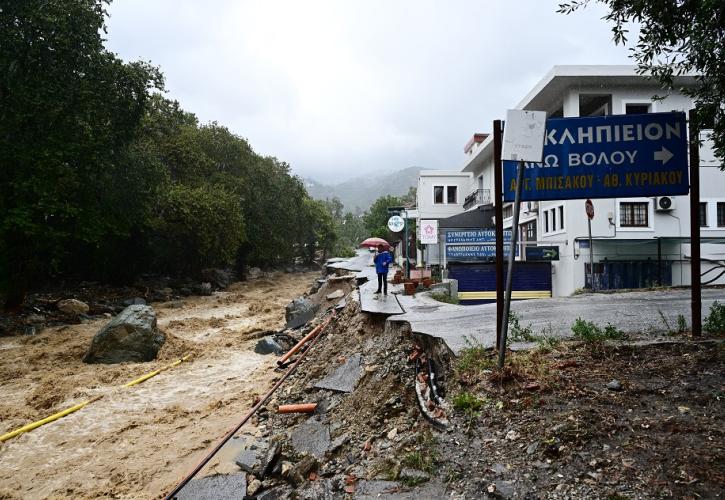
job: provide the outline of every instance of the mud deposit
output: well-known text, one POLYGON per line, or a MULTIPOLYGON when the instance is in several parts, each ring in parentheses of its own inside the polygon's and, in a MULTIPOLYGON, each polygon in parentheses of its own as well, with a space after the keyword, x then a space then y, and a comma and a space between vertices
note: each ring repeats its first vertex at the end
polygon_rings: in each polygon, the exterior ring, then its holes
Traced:
POLYGON ((50 328, 37 336, 0 338, 0 433, 5 433, 101 394, 104 398, 71 415, 0 444, 0 498, 153 498, 174 485, 205 453, 210 444, 216 441, 249 409, 255 396, 266 392, 275 379, 275 357, 254 354, 255 333, 283 326, 285 303, 307 291, 316 274, 280 274, 267 279, 234 284, 226 291, 207 297, 186 298, 181 302, 153 304, 160 327, 168 337, 155 362, 112 365, 85 365, 81 360, 93 336, 109 319, 102 319, 80 324, 50 328), (123 384, 191 353, 192 359, 133 388, 122 388, 123 384))

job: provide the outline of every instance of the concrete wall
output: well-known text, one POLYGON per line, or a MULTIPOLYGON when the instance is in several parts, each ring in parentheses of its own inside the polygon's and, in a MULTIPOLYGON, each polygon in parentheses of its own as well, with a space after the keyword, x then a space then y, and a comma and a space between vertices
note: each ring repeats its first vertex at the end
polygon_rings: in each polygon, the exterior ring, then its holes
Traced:
POLYGON ((421 171, 418 179, 417 194, 417 200, 419 215, 420 219, 443 219, 457 214, 463 212, 463 204, 466 196, 470 193, 469 189, 472 181, 472 174, 468 173, 453 171, 421 171), (434 186, 457 186, 458 195, 456 203, 448 203, 438 204, 434 203, 434 186))

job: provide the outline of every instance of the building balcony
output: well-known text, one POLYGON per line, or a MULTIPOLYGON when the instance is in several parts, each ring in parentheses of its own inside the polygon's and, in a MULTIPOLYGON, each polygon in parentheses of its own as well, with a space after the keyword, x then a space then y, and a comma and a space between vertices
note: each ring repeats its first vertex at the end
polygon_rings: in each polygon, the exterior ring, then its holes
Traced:
POLYGON ((465 199, 463 207, 465 211, 466 210, 474 206, 482 205, 491 203, 491 196, 490 189, 477 189, 467 196, 465 199))

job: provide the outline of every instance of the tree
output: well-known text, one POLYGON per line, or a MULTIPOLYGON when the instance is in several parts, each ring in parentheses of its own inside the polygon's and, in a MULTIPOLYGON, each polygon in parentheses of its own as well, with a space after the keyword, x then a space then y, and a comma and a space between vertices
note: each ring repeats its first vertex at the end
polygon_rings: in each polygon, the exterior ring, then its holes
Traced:
MULTIPOLYGON (((694 88, 686 88, 681 91, 693 98, 698 109, 698 128, 713 128, 712 137, 716 156, 724 162, 721 168, 725 169, 725 1, 715 0, 595 0, 609 8, 609 12, 603 19, 612 23, 613 38, 615 43, 624 45, 628 43, 626 25, 631 22, 640 23, 639 38, 636 47, 632 48, 632 56, 637 63, 639 73, 656 78, 664 90, 673 90, 674 76, 695 73, 697 84, 694 88)), ((568 14, 586 6, 594 0, 574 0, 559 5, 558 12, 568 14)))
POLYGON ((387 238, 389 237, 389 231, 387 227, 387 223, 390 216, 387 209, 390 207, 397 207, 402 206, 400 198, 390 195, 386 195, 377 199, 363 216, 363 220, 365 227, 369 232, 368 236, 387 238))
MULTIPOLYGON (((87 250, 94 251, 110 236, 129 231, 136 209, 118 201, 117 189, 108 190, 120 181, 144 184, 144 171, 131 166, 128 147, 137 136, 140 122, 148 106, 151 89, 163 87, 161 72, 144 62, 125 63, 104 48, 102 35, 105 31, 105 2, 100 0, 25 0, 16 2, 3 2, 0 12, 0 195, 0 287, 10 290, 7 306, 17 306, 30 282, 80 260, 87 250)), ((137 195, 144 193, 143 185, 128 186, 137 195)))

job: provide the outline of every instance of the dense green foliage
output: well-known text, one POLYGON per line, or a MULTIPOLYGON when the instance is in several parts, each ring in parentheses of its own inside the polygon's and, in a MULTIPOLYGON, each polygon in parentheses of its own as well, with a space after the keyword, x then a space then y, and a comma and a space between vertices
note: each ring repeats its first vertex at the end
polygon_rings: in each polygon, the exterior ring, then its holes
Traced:
MULTIPOLYGON (((714 127, 712 136, 716 156, 722 160, 725 169, 725 3, 721 0, 595 0, 606 6, 610 11, 603 19, 612 23, 613 38, 616 44, 627 44, 627 23, 634 22, 640 24, 639 38, 636 47, 632 47, 632 56, 638 65, 641 74, 652 74, 666 91, 672 89, 674 76, 697 73, 697 87, 681 90, 694 99, 699 110, 699 125, 703 128, 714 127)), ((573 0, 559 5, 559 12, 568 14, 588 5, 593 0, 573 0)))
POLYGON ((336 238, 334 245, 330 253, 337 257, 349 257, 354 256, 355 250, 363 239, 368 238, 367 231, 361 218, 351 212, 344 212, 344 207, 339 198, 333 196, 332 200, 326 199, 323 203, 332 221, 336 238))
POLYGON ((161 71, 144 62, 125 63, 104 48, 105 0, 25 0, 21 2, 2 2, 0 9, 0 289, 9 292, 9 302, 20 300, 27 289, 54 278, 128 280, 143 272, 193 274, 208 266, 282 264, 298 257, 310 262, 318 251, 331 251, 335 242, 335 225, 324 204, 309 198, 300 179, 290 174, 289 166, 275 158, 257 155, 246 141, 216 123, 201 126, 195 117, 158 93, 164 89, 161 71))

